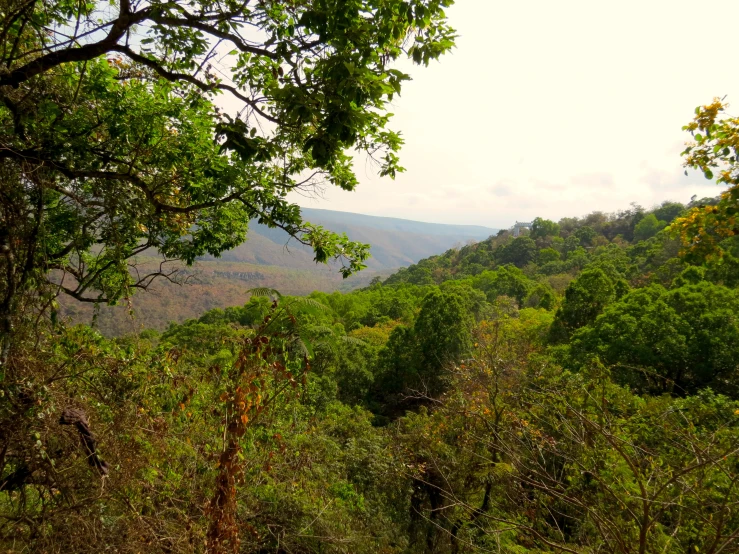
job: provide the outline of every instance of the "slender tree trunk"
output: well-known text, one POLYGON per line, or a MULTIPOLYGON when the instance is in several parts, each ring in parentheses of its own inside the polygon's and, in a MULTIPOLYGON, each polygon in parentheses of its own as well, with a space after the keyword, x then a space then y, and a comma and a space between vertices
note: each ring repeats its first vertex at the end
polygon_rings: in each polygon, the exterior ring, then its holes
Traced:
POLYGON ((8 232, 0 229, 0 254, 5 258, 6 272, 6 288, 4 297, 0 303, 0 381, 4 376, 4 368, 6 367, 10 346, 11 335, 13 330, 12 317, 12 309, 14 302, 17 288, 14 269, 15 263, 15 257, 11 248, 10 241, 10 237, 8 232))
POLYGON ((44 189, 40 182, 35 182, 35 211, 33 223, 29 225, 28 219, 14 210, 12 200, 8 198, 2 214, 3 219, 0 225, 0 258, 4 258, 5 268, 4 275, 6 283, 3 297, 0 303, 0 382, 4 378, 14 330, 13 320, 16 314, 20 294, 24 292, 31 277, 39 268, 36 254, 44 215, 44 189), (20 254, 15 250, 20 244, 20 254))

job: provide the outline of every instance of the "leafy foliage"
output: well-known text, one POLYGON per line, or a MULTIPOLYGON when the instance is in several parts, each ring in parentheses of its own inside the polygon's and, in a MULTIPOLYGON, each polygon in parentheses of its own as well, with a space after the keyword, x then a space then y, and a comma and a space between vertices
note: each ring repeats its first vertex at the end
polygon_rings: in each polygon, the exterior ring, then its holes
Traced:
POLYGON ((551 331, 551 339, 555 342, 563 342, 569 339, 576 330, 595 321, 596 318, 608 304, 615 300, 617 292, 612 280, 599 268, 585 270, 569 284, 565 292, 565 296, 561 306, 557 312, 551 331))
POLYGON ((589 326, 584 328, 573 337, 572 348, 581 355, 597 354, 604 363, 614 366, 614 375, 640 390, 653 392, 694 393, 706 387, 735 396, 739 330, 736 314, 739 309, 739 298, 735 291, 703 281, 668 290, 656 285, 633 291, 616 303, 612 304, 589 326))
POLYGON ((731 117, 721 117, 727 106, 720 99, 715 99, 711 104, 696 108, 694 121, 683 128, 692 134, 694 141, 688 145, 683 153, 686 167, 693 168, 701 171, 707 179, 716 179, 717 184, 725 184, 728 188, 714 205, 706 205, 702 203, 694 208, 684 217, 677 219, 673 224, 673 229, 680 237, 685 248, 685 254, 693 261, 713 260, 720 259, 725 250, 722 244, 726 239, 735 236, 739 231, 736 217, 739 212, 739 119, 731 117))
POLYGON ((175 258, 189 263, 202 254, 216 255, 245 241, 248 220, 283 229, 313 249, 316 263, 338 260, 344 278, 363 268, 370 246, 302 220, 299 207, 286 199, 291 191, 309 192, 322 181, 349 191, 357 184, 348 150, 363 152, 379 162, 379 174, 393 177, 399 170, 400 135, 388 129, 388 105, 409 77, 391 64, 402 56, 426 65, 453 47, 454 34, 442 11, 452 0, 387 0, 267 2, 239 4, 224 0, 193 4, 153 1, 144 4, 120 0, 109 5, 58 0, 32 4, 11 0, 2 13, 0 60, 0 173, 4 182, 0 232, 4 281, 0 288, 2 359, 6 357, 13 319, 20 310, 19 296, 46 283, 83 301, 113 303, 150 284, 155 277, 176 278, 164 264, 175 258), (140 272, 137 257, 145 253, 161 255, 159 270, 140 272), (235 109, 225 111, 216 104, 218 94, 227 96, 235 109))
MULTIPOLYGON (((424 64, 452 46, 441 0, 231 3, 118 5, 117 17, 93 4, 22 4, 5 14, 4 74, 0 74, 0 134, 9 146, 0 159, 4 179, 1 232, 3 345, 0 381, 0 549, 15 552, 319 553, 458 554, 462 552, 667 554, 739 552, 739 391, 736 386, 739 369, 739 245, 731 237, 730 193, 686 206, 677 203, 553 221, 536 218, 530 234, 513 238, 509 232, 432 257, 350 294, 316 292, 300 298, 265 287, 253 288, 246 304, 211 310, 168 328, 108 340, 87 326, 69 327, 55 317, 53 283, 81 300, 117 299, 155 275, 135 278, 127 264, 148 249, 189 260, 203 252, 217 253, 244 235, 249 217, 286 227, 312 244, 317 262, 344 255, 346 273, 358 269, 367 249, 308 223, 284 198, 312 170, 345 189, 354 186, 347 148, 386 153, 381 172, 396 172, 398 137, 385 130, 385 105, 406 77, 388 65, 402 53, 424 64), (231 83, 214 76, 206 65, 217 38, 235 45, 231 83), (238 117, 215 110, 213 93, 232 93, 249 107, 238 117), (662 228, 669 223, 691 241, 688 250, 662 228), (141 41, 126 41, 135 23, 141 30, 141 41), (89 31, 92 17, 112 17, 89 31)), ((705 169, 722 167, 721 180, 734 188, 733 119, 718 119, 721 103, 698 109, 687 163, 705 169)))

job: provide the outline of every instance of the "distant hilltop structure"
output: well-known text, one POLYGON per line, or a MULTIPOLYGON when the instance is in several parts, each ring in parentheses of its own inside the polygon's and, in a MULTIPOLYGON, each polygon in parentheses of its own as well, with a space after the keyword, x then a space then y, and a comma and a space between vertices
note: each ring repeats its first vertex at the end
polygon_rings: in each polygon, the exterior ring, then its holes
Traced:
POLYGON ((513 236, 515 237, 519 237, 521 228, 524 228, 528 230, 530 230, 532 226, 532 222, 519 222, 517 220, 513 227, 513 236))

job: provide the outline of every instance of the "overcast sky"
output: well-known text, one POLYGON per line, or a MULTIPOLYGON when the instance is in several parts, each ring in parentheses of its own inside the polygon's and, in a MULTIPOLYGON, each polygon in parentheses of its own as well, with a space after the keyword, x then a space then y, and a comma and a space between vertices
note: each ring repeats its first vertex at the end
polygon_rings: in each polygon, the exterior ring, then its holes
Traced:
POLYGON ((680 128, 691 120, 694 108, 724 94, 739 107, 739 73, 736 69, 736 24, 739 20, 739 1, 623 0, 619 2, 459 0, 446 14, 459 34, 456 50, 428 68, 408 66, 413 79, 394 102, 392 128, 401 131, 406 142, 400 156, 407 171, 393 180, 378 177, 364 159, 356 160, 361 186, 352 193, 327 188, 323 200, 297 199, 304 206, 444 223, 476 224, 499 228, 540 216, 552 219, 583 215, 593 210, 616 211, 636 202, 648 207, 664 200, 688 201, 692 195, 715 196, 722 189, 699 176, 684 177, 679 153, 688 137, 680 128))

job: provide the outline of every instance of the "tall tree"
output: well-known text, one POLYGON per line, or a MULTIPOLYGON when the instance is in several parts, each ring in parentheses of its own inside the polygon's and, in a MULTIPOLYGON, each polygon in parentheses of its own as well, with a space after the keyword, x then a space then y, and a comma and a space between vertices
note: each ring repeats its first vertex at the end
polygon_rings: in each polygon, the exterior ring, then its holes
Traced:
POLYGON ((109 3, 9 0, 0 13, 0 263, 4 278, 0 287, 0 335, 8 337, 21 292, 39 288, 53 268, 64 275, 54 286, 82 301, 113 301, 135 288, 144 288, 165 269, 138 273, 129 261, 148 249, 160 251, 164 261, 176 258, 190 262, 205 252, 216 255, 244 240, 249 219, 280 227, 314 249, 317 263, 339 258, 344 276, 361 268, 369 248, 302 221, 299 208, 285 198, 289 192, 328 184, 351 190, 357 185, 349 150, 367 153, 377 163, 380 174, 392 176, 401 171, 396 154, 403 140, 386 127, 390 117, 386 107, 410 76, 392 66, 401 55, 425 65, 452 47, 454 36, 443 11, 453 0, 332 0, 258 1, 208 0, 201 2, 119 0, 109 3))
POLYGON ((537 217, 532 221, 531 236, 533 239, 551 236, 552 237, 559 235, 559 225, 553 221, 537 217))
POLYGON ((613 282, 601 268, 586 269, 574 280, 567 287, 564 300, 561 306, 557 311, 550 333, 550 339, 554 342, 566 342, 576 330, 594 321, 607 305, 616 298, 617 292, 613 282))
POLYGON ((469 353, 471 345, 471 331, 474 321, 463 297, 454 290, 431 291, 423 300, 419 314, 414 326, 414 331, 418 345, 419 359, 419 372, 421 379, 428 387, 430 394, 438 394, 444 387, 442 379, 446 371, 452 364, 459 363, 463 356, 469 353))
POLYGON ((500 264, 512 264, 519 268, 523 267, 529 263, 535 261, 537 252, 536 243, 529 237, 519 237, 514 239, 507 244, 496 249, 496 255, 500 264))
POLYGON ((637 241, 647 240, 655 235, 667 225, 667 222, 658 220, 654 213, 650 213, 641 220, 634 228, 634 239, 637 241))

